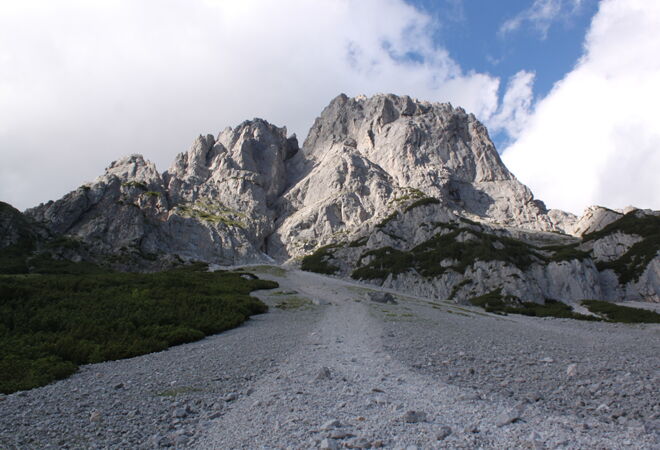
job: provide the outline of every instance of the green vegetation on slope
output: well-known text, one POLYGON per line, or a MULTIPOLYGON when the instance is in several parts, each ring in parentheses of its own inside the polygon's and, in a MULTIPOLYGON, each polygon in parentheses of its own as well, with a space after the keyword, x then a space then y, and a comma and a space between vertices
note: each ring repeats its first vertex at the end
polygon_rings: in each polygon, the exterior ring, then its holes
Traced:
POLYGON ((605 316, 609 321, 627 323, 660 323, 660 314, 653 311, 642 309, 623 306, 609 302, 597 300, 583 300, 581 303, 593 313, 605 316))
POLYGON ((626 234, 642 236, 643 240, 635 244, 624 254, 619 259, 609 262, 598 262, 596 267, 600 270, 612 269, 618 276, 619 282, 623 284, 637 281, 648 265, 657 255, 660 250, 660 217, 649 215, 637 217, 635 212, 631 212, 600 230, 585 236, 583 240, 588 241, 600 239, 614 233, 619 232, 626 234))
POLYGON ((199 271, 206 266, 191 266, 180 269, 150 274, 121 273, 18 275, 0 275, 0 392, 7 393, 39 386, 70 375, 81 364, 131 357, 165 349, 170 346, 197 340, 239 325, 251 315, 267 311, 266 305, 249 295, 252 290, 278 287, 276 282, 261 280, 247 280, 238 273, 199 271))
POLYGON ((336 244, 330 244, 321 247, 311 254, 306 256, 302 259, 301 268, 302 270, 324 274, 334 274, 339 271, 339 267, 331 263, 333 256, 331 249, 338 248, 342 245, 336 244))
POLYGON ((404 209, 404 213, 406 213, 418 207, 434 204, 440 204, 440 200, 436 198, 430 197, 425 197, 418 200, 417 200, 409 205, 404 209))
POLYGON ((358 267, 351 276, 356 279, 384 279, 390 274, 396 275, 412 269, 426 277, 436 277, 450 269, 463 274, 468 266, 472 265, 476 260, 489 261, 498 260, 510 263, 522 269, 537 261, 541 261, 543 257, 535 251, 533 247, 520 241, 511 238, 501 237, 469 229, 463 229, 451 224, 446 224, 445 228, 454 228, 450 232, 445 234, 439 233, 430 239, 408 251, 397 250, 389 247, 368 251, 363 254, 358 262, 358 267), (452 264, 445 266, 439 265, 442 260, 451 260, 452 264), (368 257, 372 257, 369 263, 362 265, 362 261, 368 257), (462 240, 457 240, 462 233, 462 240))
POLYGON ((470 304, 484 308, 487 312, 491 312, 499 314, 518 314, 530 316, 543 317, 569 318, 573 319, 595 321, 602 320, 597 317, 580 314, 574 312, 571 306, 557 300, 546 299, 544 304, 529 302, 523 302, 512 296, 503 296, 501 293, 501 288, 480 296, 469 299, 470 304))
POLYGON ((423 276, 430 278, 440 276, 449 269, 464 275, 466 269, 477 261, 503 261, 524 270, 534 263, 546 263, 588 258, 589 254, 577 249, 577 244, 540 248, 517 239, 491 234, 483 231, 479 225, 475 224, 470 228, 465 228, 453 223, 435 223, 434 225, 450 231, 438 234, 408 251, 399 250, 389 247, 371 250, 362 254, 357 264, 358 268, 353 272, 352 277, 356 279, 384 279, 390 274, 395 276, 409 270, 415 270, 423 276), (449 261, 444 267, 440 265, 440 261, 449 261), (369 259, 369 263, 363 264, 364 259, 369 259))
POLYGON ((649 215, 645 215, 641 217, 637 217, 636 212, 632 211, 621 218, 611 223, 602 229, 584 236, 584 242, 588 241, 600 239, 614 233, 619 232, 626 234, 637 235, 643 237, 651 237, 660 234, 660 217, 649 215))

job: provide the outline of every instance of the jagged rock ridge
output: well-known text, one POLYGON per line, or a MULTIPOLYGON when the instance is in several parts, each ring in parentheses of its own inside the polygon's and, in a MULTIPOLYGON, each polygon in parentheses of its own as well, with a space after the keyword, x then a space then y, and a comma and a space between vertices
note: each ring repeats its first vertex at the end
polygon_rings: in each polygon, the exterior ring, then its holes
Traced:
MULTIPOLYGON (((658 257, 655 253, 633 277, 621 276, 615 263, 654 237, 615 231, 594 241, 571 236, 591 235, 628 216, 602 208, 591 208, 582 219, 558 210, 550 210, 505 168, 483 125, 461 108, 391 95, 349 98, 342 94, 333 100, 316 120, 300 150, 295 136, 288 137, 286 131, 257 118, 214 135, 198 136, 188 152, 178 155, 170 169, 160 175, 153 164, 136 154, 114 162, 101 177, 58 200, 29 210, 25 213, 55 233, 77 237, 99 253, 154 259, 170 258, 195 259, 224 264, 270 261, 297 261, 316 252, 316 258, 337 273, 395 287, 421 291, 459 300, 500 288, 508 295, 537 301, 547 298, 571 301, 588 298, 660 300, 658 257), (366 270, 387 253, 405 259, 383 277, 366 270), (517 257, 503 257, 515 250, 517 257)), ((640 220, 653 214, 636 213, 640 220)))

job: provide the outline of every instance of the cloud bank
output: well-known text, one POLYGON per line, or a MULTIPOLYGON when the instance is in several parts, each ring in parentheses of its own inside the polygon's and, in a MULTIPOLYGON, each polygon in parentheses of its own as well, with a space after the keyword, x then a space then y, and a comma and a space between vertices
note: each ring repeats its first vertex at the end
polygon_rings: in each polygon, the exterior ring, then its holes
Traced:
POLYGON ((516 31, 525 25, 531 26, 539 35, 542 39, 546 39, 550 28, 556 20, 565 20, 570 17, 578 11, 584 0, 534 0, 531 6, 506 21, 500 26, 499 33, 502 36, 516 31))
POLYGON ((59 196, 100 174, 110 161, 130 153, 142 153, 164 171, 177 153, 185 150, 198 133, 212 133, 257 116, 281 126, 286 125, 302 139, 323 107, 340 92, 351 95, 393 92, 435 101, 449 101, 487 119, 497 110, 499 80, 486 74, 464 72, 445 50, 431 42, 431 18, 400 0, 287 0, 277 1, 243 0, 239 2, 204 0, 111 0, 88 2, 80 0, 44 1, 0 2, 0 168, 0 199, 24 208, 59 196))
MULTIPOLYGON (((594 202, 617 208, 629 204, 658 208, 660 154, 656 107, 660 102, 659 4, 643 0, 604 0, 585 42, 585 54, 574 69, 543 100, 533 103, 533 71, 521 70, 500 90, 500 80, 488 74, 466 71, 432 39, 434 28, 443 24, 401 0, 244 0, 237 2, 218 0, 63 0, 56 2, 44 0, 0 1, 0 199, 23 209, 58 197, 99 175, 111 161, 129 153, 142 153, 164 171, 178 152, 184 152, 197 134, 214 133, 256 116, 293 131, 302 140, 321 109, 340 92, 352 95, 392 92, 434 101, 448 101, 476 114, 495 133, 505 133, 513 142, 503 154, 506 164, 549 206, 578 212, 594 202)), ((527 23, 540 28, 580 4, 580 0, 536 0, 530 9, 521 12, 519 26, 527 23)))
POLYGON ((503 159, 507 166, 549 206, 579 213, 588 205, 599 204, 614 208, 630 205, 657 209, 660 205, 660 128, 658 124, 658 107, 660 100, 660 46, 660 3, 643 0, 604 0, 593 20, 585 42, 585 52, 575 68, 558 83, 547 96, 536 104, 517 140, 503 152, 503 159))

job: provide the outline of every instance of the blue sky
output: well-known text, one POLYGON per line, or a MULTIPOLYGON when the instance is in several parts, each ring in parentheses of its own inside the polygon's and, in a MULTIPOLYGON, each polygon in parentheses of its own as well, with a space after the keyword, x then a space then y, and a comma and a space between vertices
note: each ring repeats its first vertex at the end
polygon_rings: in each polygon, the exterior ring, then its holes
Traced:
MULTIPOLYGON (((559 1, 503 0, 407 0, 408 3, 421 10, 433 18, 432 33, 434 44, 447 49, 452 58, 456 60, 464 70, 490 74, 502 80, 500 93, 506 88, 505 82, 521 70, 530 71, 535 74, 533 94, 535 98, 545 97, 555 84, 573 69, 582 54, 585 36, 598 6, 597 0, 582 0, 578 5, 570 0, 559 1), (530 10, 536 4, 556 4, 555 14, 545 20, 541 18, 522 20, 518 28, 507 32, 501 32, 505 23, 530 10)), ((509 138, 504 130, 491 134, 500 152, 509 138)))
POLYGON ((542 31, 545 25, 527 21, 516 30, 505 33, 499 32, 503 24, 529 8, 534 2, 530 0, 469 0, 465 1, 449 0, 407 0, 410 4, 430 14, 437 22, 434 40, 437 44, 446 47, 463 69, 490 73, 505 80, 520 70, 530 70, 536 72, 535 91, 541 96, 546 95, 553 85, 572 69, 582 53, 584 38, 597 7, 597 0, 583 0, 573 14, 571 2, 565 2, 561 13, 547 21, 547 32, 542 31))
POLYGON ((318 113, 340 92, 350 96, 395 93, 434 102, 450 102, 472 113, 487 126, 507 167, 548 206, 580 214, 588 205, 599 204, 615 209, 631 205, 660 209, 660 130, 657 126, 657 107, 660 103, 660 59, 648 56, 660 54, 660 1, 642 0, 111 0, 96 2, 79 0, 0 0, 0 199, 23 209, 61 196, 100 175, 110 162, 130 153, 141 153, 165 172, 177 153, 184 152, 198 134, 215 133, 257 116, 304 138, 318 113))

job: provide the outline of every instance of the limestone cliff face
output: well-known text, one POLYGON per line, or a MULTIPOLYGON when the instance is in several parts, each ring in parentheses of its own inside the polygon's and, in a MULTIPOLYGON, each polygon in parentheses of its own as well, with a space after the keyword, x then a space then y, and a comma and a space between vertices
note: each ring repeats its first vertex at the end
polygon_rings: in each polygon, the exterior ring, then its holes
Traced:
POLYGON ((273 231, 275 215, 272 205, 286 186, 284 161, 298 151, 297 141, 286 137, 286 131, 260 120, 253 120, 223 131, 216 140, 213 136, 197 137, 188 152, 178 155, 170 170, 161 175, 152 164, 139 155, 133 155, 113 162, 103 175, 59 200, 28 210, 27 214, 46 224, 53 232, 77 236, 103 252, 137 252, 153 258, 163 254, 176 255, 185 259, 204 260, 224 264, 271 260, 263 252, 264 238, 273 231))
POLYGON ((258 118, 213 135, 199 136, 187 152, 179 154, 164 174, 138 154, 113 162, 100 177, 57 200, 26 211, 27 215, 53 233, 76 237, 100 254, 147 258, 192 259, 224 264, 272 261, 313 262, 310 267, 375 283, 461 300, 497 289, 522 299, 539 301, 548 298, 570 301, 586 298, 660 300, 659 263, 654 212, 618 212, 599 207, 589 208, 581 219, 563 211, 549 210, 505 168, 485 128, 474 116, 448 104, 431 103, 394 95, 349 98, 340 94, 320 113, 300 150, 295 136, 287 137, 287 131, 258 118))

